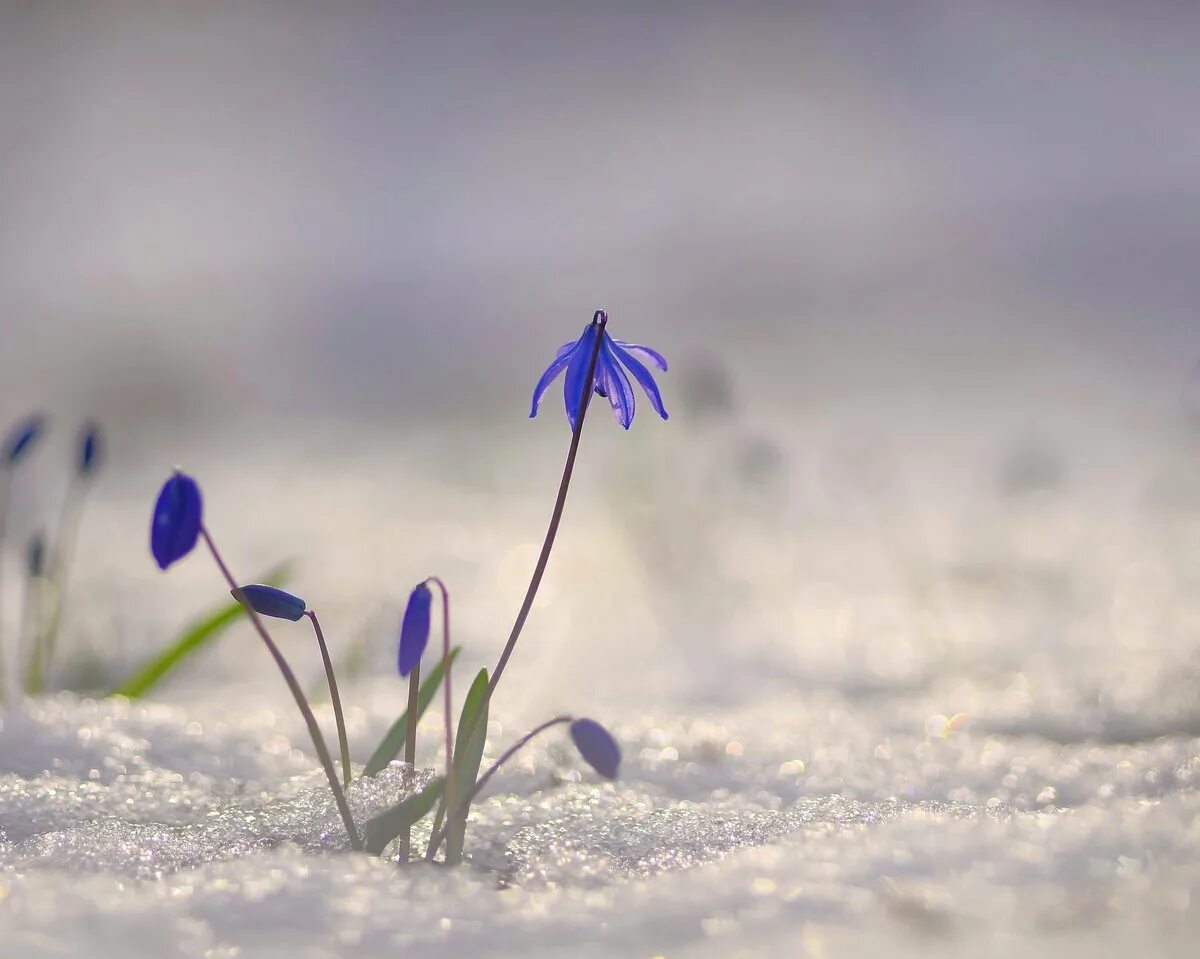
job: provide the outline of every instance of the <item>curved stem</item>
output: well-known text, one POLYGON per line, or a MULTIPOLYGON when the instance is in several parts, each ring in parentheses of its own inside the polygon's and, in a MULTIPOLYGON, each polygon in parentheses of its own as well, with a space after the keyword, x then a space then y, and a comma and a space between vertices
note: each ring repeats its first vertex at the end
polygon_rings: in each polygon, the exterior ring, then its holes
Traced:
POLYGON ((353 849, 360 852, 363 848, 348 805, 343 787, 336 774, 331 757, 312 710, 296 677, 278 647, 269 635, 259 615, 250 603, 245 601, 239 586, 221 557, 206 527, 202 523, 199 530, 216 563, 235 596, 240 599, 255 628, 278 667, 305 721, 319 759, 324 769, 353 849))
MULTIPOLYGON (((451 821, 468 807, 494 774, 513 756, 539 734, 556 725, 573 722, 575 718, 566 714, 547 721, 531 730, 523 736, 497 759, 478 780, 474 786, 453 810, 449 817, 451 821)), ((438 829, 430 838, 430 848, 436 848, 443 841, 445 830, 438 829)))
POLYGON ((304 612, 311 620, 320 650, 326 675, 338 736, 344 786, 349 786, 351 778, 350 756, 343 712, 332 661, 315 611, 309 609, 304 612))
MULTIPOLYGON (((581 398, 580 406, 551 518, 531 580, 509 637, 489 681, 485 701, 488 703, 511 655, 528 616, 545 572, 564 509, 585 420, 594 386, 595 371, 607 321, 607 314, 600 313, 600 319, 593 319, 599 330, 590 358, 581 398)), ((438 837, 444 813, 448 805, 444 801, 439 807, 434 823, 433 835, 438 837)), ((431 841, 425 858, 432 859, 438 846, 431 841)), ((474 722, 464 735, 464 741, 468 741, 474 730, 474 722)))
POLYGON ((427 581, 435 584, 440 590, 442 597, 443 627, 443 656, 445 761, 446 775, 444 801, 447 808, 454 808, 455 777, 453 767, 453 746, 451 669, 450 658, 450 615, 448 591, 443 581, 438 576, 430 576, 427 581))
POLYGON ((489 701, 511 655, 528 616, 545 572, 564 509, 587 411, 593 390, 595 370, 603 340, 607 316, 601 313, 601 319, 597 323, 599 330, 590 358, 579 409, 554 508, 541 551, 525 596, 505 646, 489 681, 487 695, 489 701))
MULTIPOLYGON (((416 741, 417 724, 416 719, 419 709, 420 665, 419 660, 409 675, 408 705, 406 715, 405 746, 405 761, 409 768, 410 777, 415 771, 416 741)), ((411 859, 411 825, 406 825, 402 832, 400 839, 400 860, 405 863, 411 859)))

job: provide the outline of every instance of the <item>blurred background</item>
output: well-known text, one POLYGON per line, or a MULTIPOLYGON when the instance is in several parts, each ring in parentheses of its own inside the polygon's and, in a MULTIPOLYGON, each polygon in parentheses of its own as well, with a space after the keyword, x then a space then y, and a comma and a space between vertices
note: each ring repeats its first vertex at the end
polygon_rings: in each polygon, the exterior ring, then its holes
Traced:
MULTIPOLYGON (((150 505, 169 468, 180 463, 202 482, 210 527, 247 580, 285 557, 299 563, 291 586, 323 614, 331 639, 366 650, 363 677, 391 693, 397 610, 414 582, 437 571, 453 588, 457 631, 471 666, 493 661, 506 637, 543 535, 569 436, 557 388, 531 422, 528 395, 545 364, 603 306, 616 336, 656 346, 673 364, 659 379, 672 419, 662 423, 644 401, 628 435, 594 405, 558 549, 511 672, 510 714, 634 702, 670 710, 833 688, 852 696, 918 688, 994 724, 1067 721, 1115 737, 1200 722, 1200 345, 1194 310, 1200 288, 1200 128, 1194 123, 1198 10, 1185 4, 887 3, 44 3, 0 0, 0 411, 7 422, 44 408, 53 428, 16 489, 8 571, 19 565, 24 538, 54 518, 81 419, 103 422, 110 451, 83 522, 60 676, 123 673, 224 592, 202 556, 160 575, 146 549, 150 505)), ((270 668, 239 632, 199 659, 170 695, 211 695, 212 684, 253 683, 270 668)), ((308 636, 296 633, 296 654, 316 676, 308 636)), ((19 586, 9 577, 5 611, 15 621, 19 586)))

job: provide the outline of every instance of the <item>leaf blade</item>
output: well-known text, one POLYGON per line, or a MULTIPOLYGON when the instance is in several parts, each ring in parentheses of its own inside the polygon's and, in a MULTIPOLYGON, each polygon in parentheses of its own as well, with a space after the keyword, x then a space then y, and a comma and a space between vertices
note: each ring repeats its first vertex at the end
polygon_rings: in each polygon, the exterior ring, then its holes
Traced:
POLYGON ((383 813, 368 820, 364 828, 365 850, 372 855, 381 855, 385 847, 405 830, 427 815, 441 796, 445 783, 445 777, 438 777, 418 793, 407 798, 383 813))
MULTIPOLYGON (((488 671, 484 667, 478 673, 468 692, 459 721, 456 737, 454 757, 454 796, 457 805, 476 784, 486 739, 488 716, 488 671)), ((468 803, 455 815, 454 810, 447 810, 448 817, 446 836, 446 864, 453 865, 461 862, 470 803, 468 803)))

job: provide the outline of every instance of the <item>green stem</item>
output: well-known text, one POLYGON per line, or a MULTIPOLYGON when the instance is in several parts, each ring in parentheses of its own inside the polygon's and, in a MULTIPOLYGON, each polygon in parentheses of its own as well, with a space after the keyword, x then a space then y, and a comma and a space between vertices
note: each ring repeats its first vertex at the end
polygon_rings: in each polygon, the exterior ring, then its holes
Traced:
POLYGON ((350 755, 342 707, 333 665, 324 636, 315 611, 309 609, 304 612, 311 620, 321 654, 328 685, 338 736, 343 777, 343 784, 348 787, 351 781, 350 755))
MULTIPOLYGON (((404 751, 405 761, 409 768, 410 782, 415 770, 417 720, 419 711, 420 665, 419 661, 411 671, 409 677, 409 692, 406 716, 405 742, 404 751)), ((411 823, 402 830, 400 841, 400 860, 405 863, 411 859, 411 823)))
POLYGON ((316 752, 327 776, 338 809, 347 831, 351 846, 356 852, 363 849, 348 805, 343 787, 336 774, 331 757, 312 710, 296 677, 278 647, 268 633, 258 613, 242 594, 240 588, 219 553, 206 527, 202 524, 199 529, 216 563, 234 595, 244 606, 255 628, 278 667, 305 721, 316 752))

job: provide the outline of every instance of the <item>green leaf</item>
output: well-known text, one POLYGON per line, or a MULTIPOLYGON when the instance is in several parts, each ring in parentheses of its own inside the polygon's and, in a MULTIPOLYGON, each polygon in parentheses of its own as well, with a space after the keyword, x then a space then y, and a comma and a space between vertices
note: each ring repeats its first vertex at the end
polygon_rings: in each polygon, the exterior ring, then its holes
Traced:
MULTIPOLYGON (((475 785, 481 763, 487 731, 488 713, 488 671, 484 667, 477 675, 467 695, 459 721, 454 752, 454 781, 453 800, 456 807, 475 785)), ((462 858, 469 804, 465 804, 456 816, 453 810, 446 810, 449 817, 446 834, 446 864, 451 865, 459 863, 462 858)))
POLYGON ((430 812, 441 795, 445 782, 445 777, 438 777, 419 793, 410 796, 392 808, 369 820, 365 825, 365 847, 367 852, 373 855, 381 855, 386 845, 430 812))
MULTIPOLYGON (((398 756, 404 747, 407 731, 408 714, 406 710, 387 732, 365 766, 363 775, 374 776, 398 756)), ((427 677, 422 681, 418 691, 418 707, 415 721, 419 722, 435 695, 442 680, 444 661, 440 656, 437 664, 427 677)), ((456 646, 451 649, 449 658, 452 665, 461 648, 456 646)))
MULTIPOLYGON (((109 695, 118 695, 133 699, 144 696, 184 660, 216 638, 228 627, 246 613, 245 608, 235 600, 223 605, 186 627, 177 638, 135 673, 109 692, 109 695)), ((261 581, 267 585, 280 586, 291 577, 291 563, 284 563, 271 570, 261 581)))

